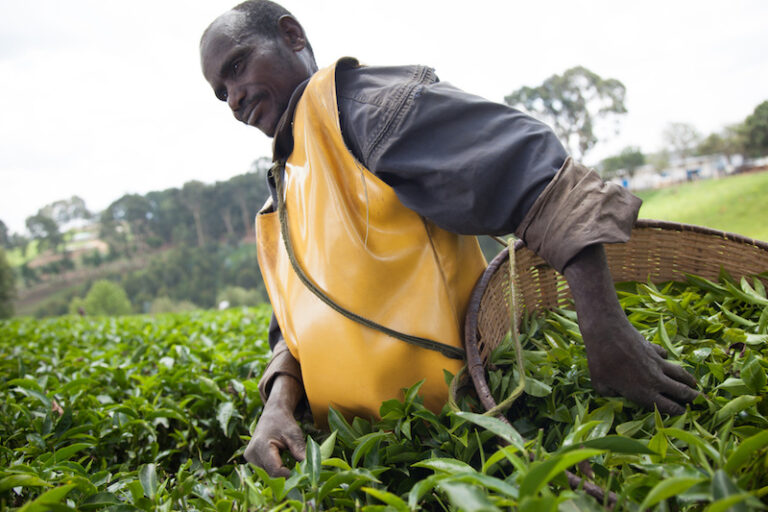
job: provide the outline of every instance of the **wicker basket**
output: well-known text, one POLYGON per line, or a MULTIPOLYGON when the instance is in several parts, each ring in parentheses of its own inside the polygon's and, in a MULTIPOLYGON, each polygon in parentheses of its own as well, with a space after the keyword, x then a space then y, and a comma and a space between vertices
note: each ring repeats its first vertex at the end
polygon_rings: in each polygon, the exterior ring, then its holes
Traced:
MULTIPOLYGON (((768 271, 768 243, 703 227, 653 220, 637 220, 629 243, 605 245, 609 268, 615 282, 635 281, 660 283, 667 281, 683 281, 685 272, 716 281, 722 268, 736 278, 768 271)), ((465 322, 465 347, 467 354, 468 369, 481 402, 488 410, 495 405, 488 389, 483 368, 492 350, 499 345, 508 331, 510 324, 508 300, 509 286, 508 252, 504 249, 490 264, 474 288, 465 322)), ((519 309, 531 312, 565 306, 571 298, 569 289, 564 277, 519 242, 515 247, 517 281, 516 286, 519 309)))

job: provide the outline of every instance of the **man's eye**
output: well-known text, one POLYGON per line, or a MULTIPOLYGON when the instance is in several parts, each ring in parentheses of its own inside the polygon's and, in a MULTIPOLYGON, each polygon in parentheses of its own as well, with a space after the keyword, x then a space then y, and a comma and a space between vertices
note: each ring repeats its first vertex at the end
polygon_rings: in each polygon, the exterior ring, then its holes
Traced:
POLYGON ((242 67, 242 59, 237 59, 232 63, 231 67, 231 71, 233 75, 237 73, 242 67))
POLYGON ((228 98, 227 91, 223 89, 216 91, 215 96, 221 101, 226 102, 228 98))

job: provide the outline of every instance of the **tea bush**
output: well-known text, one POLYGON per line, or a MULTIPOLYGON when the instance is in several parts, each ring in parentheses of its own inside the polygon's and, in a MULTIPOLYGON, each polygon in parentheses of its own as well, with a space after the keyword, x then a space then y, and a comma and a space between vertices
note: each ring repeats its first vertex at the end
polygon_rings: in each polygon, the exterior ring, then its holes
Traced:
MULTIPOLYGON (((270 310, 266 307, 211 312, 91 319, 72 316, 42 321, 21 318, 0 323, 0 507, 24 510, 355 510, 500 510, 549 511, 600 510, 615 498, 615 510, 747 510, 764 508, 768 488, 768 406, 764 400, 768 362, 768 299, 760 279, 712 282, 690 276, 688 284, 631 284, 619 288, 621 302, 635 326, 699 379, 702 395, 678 418, 638 408, 622 398, 596 396, 590 385, 584 352, 573 312, 563 310, 523 321, 525 392, 507 413, 513 426, 482 414, 471 392, 460 394, 458 402, 463 412, 434 414, 423 407, 415 384, 402 398, 382 403, 380 421, 346 420, 332 409, 329 418, 332 434, 303 425, 309 434, 306 461, 294 465, 290 478, 272 478, 242 460, 242 453, 262 406, 256 384, 268 357, 266 334, 270 310), (601 504, 583 490, 590 483, 610 492, 601 504), (582 479, 581 487, 571 490, 564 472, 567 468, 582 479)), ((488 381, 498 401, 518 383, 512 345, 505 344, 494 352, 488 381)))

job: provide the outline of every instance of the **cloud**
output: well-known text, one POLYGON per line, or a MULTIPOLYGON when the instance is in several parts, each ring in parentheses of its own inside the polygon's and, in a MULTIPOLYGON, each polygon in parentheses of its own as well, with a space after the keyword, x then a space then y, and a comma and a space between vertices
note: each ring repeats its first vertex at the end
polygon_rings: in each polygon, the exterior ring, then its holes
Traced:
MULTIPOLYGON (((225 105, 215 100, 199 69, 198 43, 201 32, 211 20, 237 2, 218 0, 202 2, 137 0, 129 3, 86 0, 25 2, 12 0, 0 3, 0 203, 0 218, 15 230, 24 230, 24 219, 48 202, 78 194, 94 209, 103 208, 123 194, 180 186, 192 179, 213 183, 246 171, 252 160, 270 153, 270 141, 254 129, 235 123, 225 105)), ((497 102, 517 87, 537 84, 550 75, 580 64, 626 83, 629 111, 620 136, 598 146, 591 156, 596 159, 631 143, 649 151, 657 148, 662 127, 669 121, 691 122, 704 133, 743 119, 766 96, 768 41, 764 36, 764 20, 768 18, 768 4, 758 1, 730 3, 699 1, 626 3, 620 2, 517 2, 483 1, 457 9, 444 2, 393 0, 387 3, 344 0, 292 0, 284 3, 305 26, 321 65, 327 65, 343 55, 354 55, 369 64, 424 63, 435 67, 440 78, 497 102)))

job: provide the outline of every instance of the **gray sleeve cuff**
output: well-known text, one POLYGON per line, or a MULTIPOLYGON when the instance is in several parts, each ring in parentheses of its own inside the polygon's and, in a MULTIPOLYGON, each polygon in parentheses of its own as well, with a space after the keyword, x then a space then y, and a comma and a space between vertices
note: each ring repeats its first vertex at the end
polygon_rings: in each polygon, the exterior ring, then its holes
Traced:
POLYGON ((519 226, 515 234, 531 249, 561 273, 570 260, 585 247, 600 243, 618 243, 628 241, 642 201, 621 186, 603 181, 597 173, 580 164, 576 163, 569 157, 549 184, 539 196, 519 226))
POLYGON ((279 342, 273 347, 273 355, 266 368, 259 382, 258 386, 262 402, 266 404, 273 383, 275 378, 280 375, 289 375, 299 381, 303 385, 300 368, 299 364, 289 351, 285 341, 281 338, 279 342))

